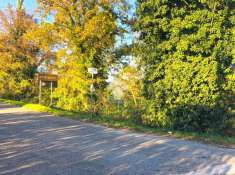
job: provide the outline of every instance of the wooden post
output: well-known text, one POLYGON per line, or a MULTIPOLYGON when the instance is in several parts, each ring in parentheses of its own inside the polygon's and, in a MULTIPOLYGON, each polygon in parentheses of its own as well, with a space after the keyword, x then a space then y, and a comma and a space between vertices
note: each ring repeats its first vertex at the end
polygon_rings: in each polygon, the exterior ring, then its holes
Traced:
POLYGON ((39 83, 39 104, 41 104, 41 100, 42 86, 42 80, 40 78, 39 83))
POLYGON ((53 102, 53 82, 51 80, 51 84, 50 88, 51 92, 50 97, 50 106, 52 106, 53 102))

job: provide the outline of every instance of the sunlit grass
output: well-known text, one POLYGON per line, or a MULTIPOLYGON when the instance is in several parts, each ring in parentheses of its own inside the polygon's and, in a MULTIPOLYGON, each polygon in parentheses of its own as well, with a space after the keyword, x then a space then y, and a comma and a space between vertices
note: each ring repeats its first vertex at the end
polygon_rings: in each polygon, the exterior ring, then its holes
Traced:
POLYGON ((75 114, 73 112, 61 110, 60 109, 56 109, 41 105, 37 104, 26 104, 21 107, 25 108, 41 112, 46 112, 52 114, 56 116, 74 116, 75 114))
POLYGON ((126 129, 131 130, 137 132, 153 134, 177 138, 188 140, 192 140, 201 142, 206 143, 222 145, 222 146, 235 147, 235 137, 223 135, 216 133, 202 133, 194 132, 172 131, 168 132, 170 131, 168 129, 156 128, 150 127, 135 123, 134 121, 126 119, 127 120, 121 119, 120 119, 110 116, 92 116, 91 113, 81 112, 74 112, 48 107, 42 105, 36 104, 27 104, 23 102, 16 101, 10 100, 0 99, 0 102, 4 102, 10 104, 21 106, 24 108, 30 109, 35 111, 44 112, 51 114, 55 116, 60 116, 85 122, 90 122, 113 128, 126 129))

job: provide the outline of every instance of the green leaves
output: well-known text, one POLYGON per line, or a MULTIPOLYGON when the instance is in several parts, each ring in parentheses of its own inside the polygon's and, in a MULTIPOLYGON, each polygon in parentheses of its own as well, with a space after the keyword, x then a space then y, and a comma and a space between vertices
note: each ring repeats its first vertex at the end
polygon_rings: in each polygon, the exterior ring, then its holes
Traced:
MULTIPOLYGON (((109 65, 107 60, 108 55, 114 47, 115 39, 116 34, 121 31, 117 23, 122 20, 120 16, 117 13, 125 11, 125 0, 114 0, 108 1, 104 0, 98 1, 93 0, 89 1, 80 0, 76 1, 70 0, 63 0, 59 1, 55 0, 38 0, 41 11, 41 13, 47 15, 51 12, 54 14, 54 20, 51 25, 41 25, 43 31, 48 31, 48 26, 49 26, 52 31, 54 38, 54 43, 59 46, 56 50, 56 60, 55 65, 60 75, 58 86, 55 93, 55 97, 58 101, 57 106, 65 109, 74 110, 89 110, 89 101, 90 93, 89 88, 92 82, 91 76, 88 72, 88 67, 96 67, 98 70, 98 74, 94 76, 93 82, 97 91, 102 92, 107 84, 106 81, 108 74, 109 65)), ((93 99, 97 99, 103 95, 98 95, 93 99)), ((42 46, 46 46, 43 41, 42 39, 42 46)), ((46 41, 51 41, 46 38, 46 41)), ((122 15, 123 18, 126 15, 122 15)))
POLYGON ((138 1, 136 32, 140 32, 141 58, 141 65, 145 70, 145 95, 148 100, 147 114, 143 116, 145 123, 158 126, 165 126, 183 129, 195 129, 206 130, 214 127, 216 122, 220 121, 222 125, 227 118, 227 114, 231 112, 226 104, 229 98, 226 94, 230 94, 234 92, 235 86, 231 87, 232 80, 227 78, 227 70, 232 64, 233 50, 234 42, 232 38, 232 28, 234 28, 234 21, 230 18, 234 13, 232 2, 222 1, 192 1, 194 2, 182 1, 174 2, 168 0, 164 1, 147 1, 149 2, 138 1))

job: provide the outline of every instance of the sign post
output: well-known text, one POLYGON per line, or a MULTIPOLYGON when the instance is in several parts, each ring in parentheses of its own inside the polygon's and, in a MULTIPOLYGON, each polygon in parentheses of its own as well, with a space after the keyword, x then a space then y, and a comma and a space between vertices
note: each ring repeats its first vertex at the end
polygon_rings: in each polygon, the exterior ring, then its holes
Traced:
POLYGON ((51 92, 50 97, 50 106, 54 105, 53 104, 53 82, 51 80, 50 89, 51 92))
POLYGON ((93 117, 93 102, 94 104, 93 97, 94 92, 95 94, 94 80, 94 75, 98 74, 97 68, 91 67, 92 68, 88 68, 88 74, 89 72, 92 76, 92 84, 90 85, 91 99, 91 114, 93 117))
POLYGON ((42 102, 42 86, 46 86, 49 82, 50 84, 50 107, 53 103, 53 82, 56 82, 54 83, 58 82, 58 75, 56 74, 43 73, 39 73, 37 74, 36 75, 36 81, 38 82, 39 88, 39 104, 43 103, 42 102))

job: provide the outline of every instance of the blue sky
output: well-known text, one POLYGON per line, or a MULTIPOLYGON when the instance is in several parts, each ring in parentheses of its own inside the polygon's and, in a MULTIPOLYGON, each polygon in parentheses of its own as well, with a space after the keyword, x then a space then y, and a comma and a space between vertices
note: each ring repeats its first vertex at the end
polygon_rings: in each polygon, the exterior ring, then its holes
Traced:
MULTIPOLYGON (((37 8, 37 4, 36 0, 24 0, 24 4, 23 5, 27 12, 28 13, 32 14, 35 13, 35 9, 37 8)), ((13 6, 14 7, 16 7, 17 0, 0 0, 0 10, 5 9, 9 4, 13 6)), ((126 39, 125 37, 124 42, 129 43, 131 43, 132 39, 132 36, 130 35, 126 35, 126 39)), ((136 0, 129 0, 128 2, 133 5, 134 5, 136 0)), ((121 40, 118 39, 117 45, 120 45, 121 40)), ((46 20, 51 21, 51 19, 49 18, 46 20)), ((132 11, 133 13, 133 10, 132 11)))
MULTIPOLYGON (((37 9, 37 4, 36 0, 24 0, 24 4, 23 5, 27 12, 27 13, 34 14, 35 12, 36 7, 37 9)), ((0 10, 2 10, 6 8, 9 4, 13 6, 14 7, 16 7, 17 0, 0 0, 0 10)), ((130 35, 126 35, 126 38, 124 40, 125 43, 131 43, 132 39, 132 36, 130 35)), ((128 2, 134 6, 136 0, 129 0, 128 2)), ((117 45, 120 45, 121 40, 118 39, 117 45)), ((52 19, 48 17, 47 21, 51 21, 52 19)), ((132 11, 133 13, 133 8, 132 11)), ((36 16, 37 18, 37 15, 36 16)))
MULTIPOLYGON (((37 8, 37 4, 36 0, 24 0, 24 4, 23 5, 27 12, 28 13, 32 14, 34 13, 36 8, 37 8)), ((8 5, 9 4, 13 6, 14 7, 16 7, 16 4, 17 0, 0 0, 0 10, 1 10, 5 9, 8 5)), ((123 43, 127 43, 129 44, 133 41, 133 37, 132 34, 127 34, 122 42, 121 41, 120 38, 117 38, 116 46, 118 46, 122 44, 123 41, 123 43)), ((129 0, 128 2, 133 5, 134 5, 136 0, 129 0)), ((109 79, 110 82, 112 80, 112 76, 110 74, 109 79)), ((51 21, 51 19, 48 19, 48 21, 51 21)), ((133 12, 134 8, 132 11, 133 12)))
MULTIPOLYGON (((27 12, 32 13, 33 13, 37 6, 36 0, 24 0, 24 8, 26 8, 27 12)), ((0 9, 2 9, 6 8, 8 4, 10 4, 14 7, 16 7, 16 1, 18 0, 0 0, 0 9)), ((129 0, 129 3, 134 4, 135 0, 129 0)))
MULTIPOLYGON (((25 7, 27 12, 32 14, 36 8, 37 6, 36 0, 24 0, 24 9, 25 7)), ((0 9, 2 9, 6 8, 8 4, 10 4, 14 7, 16 7, 16 1, 18 0, 0 0, 0 9)))

